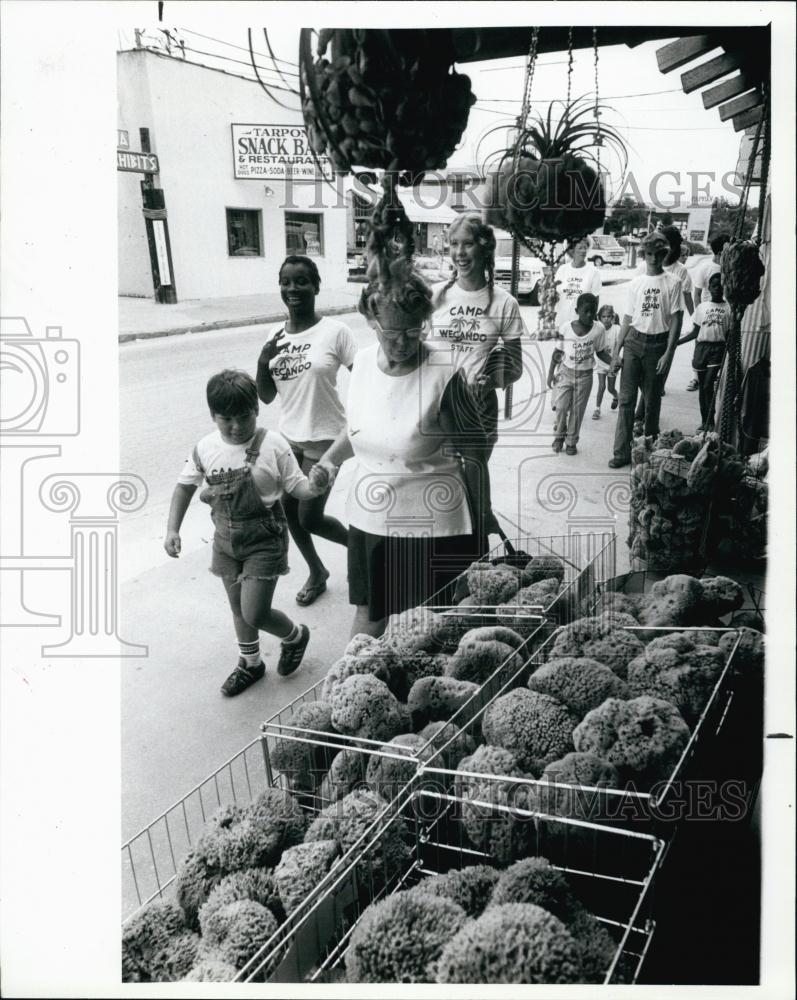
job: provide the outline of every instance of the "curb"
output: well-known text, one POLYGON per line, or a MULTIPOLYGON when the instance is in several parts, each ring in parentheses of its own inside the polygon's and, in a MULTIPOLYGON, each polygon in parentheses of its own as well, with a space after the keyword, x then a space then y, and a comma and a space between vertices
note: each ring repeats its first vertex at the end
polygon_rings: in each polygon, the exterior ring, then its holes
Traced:
MULTIPOLYGON (((285 318, 284 310, 278 313, 259 315, 253 317, 211 321, 192 325, 161 330, 136 333, 121 333, 118 337, 118 343, 126 343, 138 340, 144 340, 224 329, 279 322, 285 318)), ((320 316, 338 315, 356 311, 358 304, 354 301, 346 306, 333 306, 318 309, 316 313, 320 316)))

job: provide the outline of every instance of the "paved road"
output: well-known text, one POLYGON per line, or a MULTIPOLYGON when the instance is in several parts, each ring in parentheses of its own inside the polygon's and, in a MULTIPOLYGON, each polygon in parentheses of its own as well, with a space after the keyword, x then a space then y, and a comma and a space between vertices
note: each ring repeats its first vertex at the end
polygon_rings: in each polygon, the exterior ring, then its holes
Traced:
MULTIPOLYGON (((122 677, 123 837, 129 837, 256 736, 260 723, 321 678, 346 643, 351 617, 345 586, 345 549, 323 542, 318 547, 332 572, 328 594, 301 613, 292 599, 307 573, 295 549, 291 554, 292 573, 279 583, 277 604, 311 626, 312 638, 302 670, 288 680, 275 677, 276 642, 264 634, 262 646, 270 670, 265 680, 235 699, 222 699, 217 688, 238 657, 230 620, 219 582, 208 573, 211 525, 205 506, 195 501, 185 521, 182 558, 171 561, 161 549, 171 491, 186 454, 211 425, 203 395, 208 376, 226 366, 253 370, 266 330, 259 326, 121 345, 121 469, 143 476, 150 491, 145 509, 124 519, 121 526, 122 634, 130 641, 149 644, 149 657, 124 662, 122 677)), ((602 421, 585 420, 578 456, 552 455, 550 399, 540 394, 540 374, 547 371, 551 342, 527 345, 527 376, 516 386, 514 423, 502 424, 503 436, 491 465, 495 506, 508 524, 535 538, 568 532, 568 518, 579 517, 583 526, 605 523, 608 491, 627 482, 627 475, 607 470, 615 419, 605 403, 602 421), (534 431, 516 439, 511 434, 517 426, 534 431)), ((696 425, 697 395, 685 392, 691 350, 677 353, 662 424, 690 430, 696 425)), ((348 482, 345 465, 328 504, 330 512, 341 515, 348 482)), ((360 316, 343 316, 362 345, 373 336, 360 316)), ((621 513, 617 522, 619 568, 623 567, 626 525, 621 513)), ((623 285, 608 285, 603 300, 620 305, 623 285)), ((536 330, 537 308, 521 306, 529 330, 536 330)), ((277 408, 264 407, 260 416, 265 426, 276 425, 277 408)), ((348 372, 341 373, 344 392, 348 372)))

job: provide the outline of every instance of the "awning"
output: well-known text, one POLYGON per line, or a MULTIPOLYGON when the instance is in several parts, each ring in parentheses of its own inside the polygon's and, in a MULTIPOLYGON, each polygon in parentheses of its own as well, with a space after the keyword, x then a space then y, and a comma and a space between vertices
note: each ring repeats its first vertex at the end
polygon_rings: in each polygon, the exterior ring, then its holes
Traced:
MULTIPOLYGON (((444 196, 444 190, 436 187, 425 188, 397 188, 398 196, 411 223, 436 223, 448 225, 458 217, 458 213, 447 205, 441 202, 444 196)), ((382 193, 381 188, 371 185, 360 185, 368 188, 373 194, 375 203, 382 193)))
POLYGON ((445 204, 440 204, 444 192, 438 188, 427 191, 417 191, 413 189, 398 189, 399 197, 410 221, 414 223, 437 223, 448 225, 458 217, 458 213, 445 204))

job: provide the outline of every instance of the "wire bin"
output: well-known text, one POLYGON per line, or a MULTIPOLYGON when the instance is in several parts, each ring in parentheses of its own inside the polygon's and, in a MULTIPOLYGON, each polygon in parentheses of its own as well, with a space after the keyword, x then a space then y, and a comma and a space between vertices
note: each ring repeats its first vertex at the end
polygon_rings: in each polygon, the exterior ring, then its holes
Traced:
MULTIPOLYGON (((292 792, 305 807, 314 812, 330 806, 352 788, 367 781, 388 801, 399 794, 414 775, 420 763, 431 758, 448 738, 453 730, 443 729, 419 744, 407 745, 309 728, 297 721, 297 713, 304 706, 323 702, 325 680, 310 688, 261 725, 261 739, 268 783, 292 792), (341 753, 345 754, 345 772, 330 774, 334 759, 341 753)), ((461 728, 484 708, 531 653, 552 631, 544 615, 532 614, 526 618, 526 626, 519 628, 526 636, 521 646, 512 652, 460 707, 440 723, 441 727, 453 724, 461 728)), ((449 617, 448 633, 458 637, 474 627, 474 622, 468 617, 449 617)), ((455 753, 459 746, 455 735, 451 744, 451 752, 455 753)))
MULTIPOLYGON (((242 971, 240 979, 276 982, 338 982, 344 975, 343 965, 354 927, 369 905, 418 884, 423 878, 479 864, 502 868, 508 863, 490 850, 474 848, 463 830, 463 818, 470 810, 484 808, 528 830, 525 855, 545 857, 566 876, 576 895, 612 936, 615 951, 607 955, 603 983, 635 983, 642 967, 656 926, 650 918, 654 879, 663 854, 664 843, 650 834, 602 828, 598 825, 538 814, 521 806, 480 802, 452 788, 446 774, 425 770, 400 799, 395 799, 386 817, 364 834, 353 858, 337 867, 325 891, 294 923, 278 942, 269 942, 242 971), (397 860, 396 845, 402 845, 401 857, 397 860)), ((507 782, 492 776, 485 780, 498 786, 507 782)))
POLYGON ((256 738, 126 842, 122 848, 122 920, 126 919, 142 906, 163 895, 174 879, 179 863, 188 852, 210 816, 223 805, 249 803, 269 785, 260 739, 256 738))
MULTIPOLYGON (((564 624, 578 617, 583 604, 595 591, 601 582, 613 577, 616 572, 616 536, 612 533, 574 533, 566 535, 535 536, 519 536, 511 540, 512 554, 508 554, 503 541, 478 562, 497 564, 504 562, 520 567, 533 557, 554 556, 565 566, 561 590, 540 607, 548 619, 558 624, 564 624)), ((470 612, 474 625, 506 624, 514 628, 513 620, 522 622, 522 605, 516 618, 510 619, 506 608, 494 605, 477 607, 470 612)), ((466 593, 466 573, 462 573, 452 584, 433 595, 425 604, 443 610, 457 605, 466 593)), ((465 612, 464 606, 458 613, 465 612)))
MULTIPOLYGON (((679 821, 689 816, 694 805, 689 798, 689 781, 716 778, 710 771, 717 757, 712 752, 728 716, 729 707, 734 696, 734 683, 738 675, 736 657, 740 633, 732 628, 707 631, 733 632, 736 638, 698 719, 692 727, 688 741, 669 774, 650 788, 638 787, 631 781, 624 782, 622 787, 600 787, 583 784, 565 784, 528 777, 516 779, 518 787, 526 787, 534 800, 544 805, 558 802, 560 811, 570 810, 601 826, 651 832, 667 840, 672 837, 679 821)), ((484 712, 496 699, 516 688, 525 687, 532 673, 549 661, 558 632, 554 632, 502 686, 491 700, 462 725, 463 734, 473 735, 477 744, 484 712)), ((422 773, 448 773, 453 777, 457 772, 442 763, 451 752, 453 741, 441 745, 436 755, 424 767, 422 773)), ((636 631, 666 633, 692 631, 687 629, 664 628, 660 629, 627 627, 622 630, 632 633, 636 631)), ((721 789, 714 788, 714 793, 721 796, 721 789)))

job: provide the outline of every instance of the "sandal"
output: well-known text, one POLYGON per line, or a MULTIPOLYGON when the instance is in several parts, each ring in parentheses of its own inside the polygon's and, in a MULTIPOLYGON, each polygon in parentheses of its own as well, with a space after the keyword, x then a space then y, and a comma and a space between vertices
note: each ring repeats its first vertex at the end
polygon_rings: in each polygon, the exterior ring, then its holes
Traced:
POLYGON ((297 604, 303 607, 313 604, 327 589, 327 585, 328 573, 327 577, 318 584, 308 586, 304 585, 297 593, 295 599, 297 604))
POLYGON ((300 665, 310 637, 310 629, 304 624, 299 626, 301 636, 294 642, 290 643, 282 642, 280 658, 277 667, 277 671, 280 676, 287 676, 293 673, 300 665))

